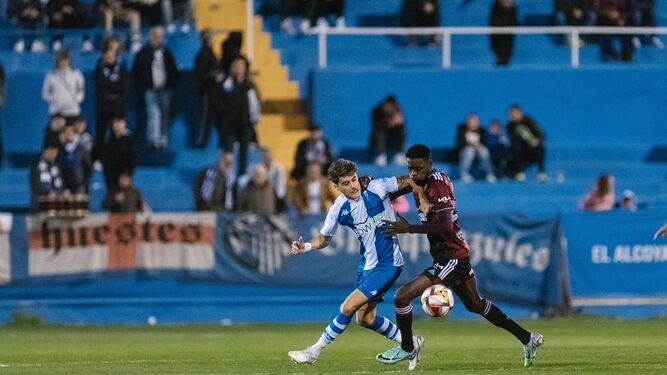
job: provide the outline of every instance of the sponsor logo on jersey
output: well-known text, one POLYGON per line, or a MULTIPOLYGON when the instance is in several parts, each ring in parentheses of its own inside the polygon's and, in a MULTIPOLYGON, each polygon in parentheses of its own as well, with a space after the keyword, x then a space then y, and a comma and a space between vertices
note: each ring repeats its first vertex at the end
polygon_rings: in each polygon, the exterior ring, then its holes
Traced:
POLYGON ((367 221, 361 224, 356 224, 353 230, 355 234, 359 237, 361 237, 365 234, 375 230, 375 229, 383 224, 382 217, 382 213, 381 213, 369 218, 367 221))

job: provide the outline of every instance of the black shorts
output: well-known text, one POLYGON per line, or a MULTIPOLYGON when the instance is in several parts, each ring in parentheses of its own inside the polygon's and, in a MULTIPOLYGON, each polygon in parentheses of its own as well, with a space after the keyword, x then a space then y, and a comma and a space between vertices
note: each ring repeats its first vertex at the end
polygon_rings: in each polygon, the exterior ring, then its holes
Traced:
POLYGON ((434 261, 433 265, 426 269, 423 273, 426 276, 435 284, 441 283, 447 286, 451 286, 459 284, 462 282, 475 277, 475 275, 468 258, 462 259, 451 259, 443 261, 434 261))

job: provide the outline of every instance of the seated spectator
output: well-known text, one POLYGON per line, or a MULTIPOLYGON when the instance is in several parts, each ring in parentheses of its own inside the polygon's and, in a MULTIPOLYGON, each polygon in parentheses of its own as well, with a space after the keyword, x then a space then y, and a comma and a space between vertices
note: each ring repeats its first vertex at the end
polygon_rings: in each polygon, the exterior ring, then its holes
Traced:
POLYGON ((110 36, 113 32, 113 22, 116 19, 129 23, 131 32, 131 46, 130 51, 134 53, 138 52, 141 47, 141 16, 138 10, 129 6, 129 2, 125 0, 97 0, 96 5, 101 13, 103 14, 105 31, 110 36))
POLYGON ((329 143, 323 136, 321 129, 318 125, 312 124, 309 128, 309 136, 301 141, 298 144, 295 156, 295 165, 291 173, 291 178, 298 179, 305 177, 306 167, 309 162, 318 162, 322 167, 322 174, 325 174, 332 160, 332 155, 329 143))
MULTIPOLYGON (((655 8, 656 0, 629 0, 630 15, 631 17, 632 25, 638 27, 656 27, 655 8)), ((663 49, 664 45, 660 38, 655 34, 652 35, 636 36, 632 38, 633 46, 638 49, 642 47, 642 43, 651 42, 657 49, 663 49)))
POLYGON ((459 170, 461 181, 466 184, 475 180, 470 173, 470 169, 475 159, 479 160, 482 169, 485 174, 487 182, 492 183, 496 183, 496 178, 493 172, 489 151, 485 145, 485 130, 481 127, 479 118, 477 114, 471 113, 467 115, 464 123, 459 124, 456 138, 457 150, 459 154, 459 170))
MULTIPOLYGON (((517 8, 513 0, 495 0, 493 4, 490 16, 489 26, 494 27, 514 27, 518 26, 518 13, 517 8)), ((508 64, 513 52, 514 38, 514 34, 492 34, 490 37, 490 44, 496 58, 496 65, 502 66, 508 64)))
MULTIPOLYGON (((297 16, 302 16, 306 14, 310 7, 311 0, 281 0, 280 15, 282 20, 280 26, 281 30, 289 34, 293 34, 296 33, 292 17, 297 16)), ((306 20, 304 24, 304 28, 308 28, 310 26, 308 21, 306 20)))
MULTIPOLYGON (((38 0, 10 0, 7 10, 8 17, 16 20, 19 29, 34 30, 41 26, 43 15, 42 1, 38 0)), ((20 32, 19 37, 14 46, 14 51, 18 53, 23 53, 28 43, 33 52, 42 52, 46 50, 46 46, 42 41, 35 39, 34 34, 28 34, 25 36, 20 32)))
POLYGON ((174 33, 176 30, 176 26, 174 22, 174 14, 180 15, 182 19, 181 32, 186 34, 190 32, 192 20, 193 20, 193 13, 192 0, 162 0, 161 3, 162 9, 162 13, 167 33, 174 33))
POLYGON ((237 193, 237 185, 236 176, 234 168, 234 157, 232 152, 225 152, 220 157, 217 164, 205 168, 197 174, 193 183, 193 194, 195 202, 195 209, 198 211, 233 211, 235 208, 237 193))
POLYGON ((508 176, 519 181, 525 180, 525 169, 532 164, 537 164, 538 168, 537 179, 542 182, 546 181, 548 177, 545 171, 545 135, 535 120, 525 114, 519 105, 514 104, 509 107, 509 121, 507 125, 508 136, 510 141, 510 147, 508 155, 507 168, 508 176))
POLYGON ((616 209, 617 208, 625 209, 631 212, 636 212, 639 207, 635 193, 630 190, 625 190, 622 194, 620 199, 615 205, 616 209))
MULTIPOLYGON (((48 19, 48 28, 57 30, 62 29, 82 29, 88 26, 86 22, 86 14, 84 6, 79 0, 49 0, 46 6, 46 11, 48 19)), ((54 35, 52 49, 57 52, 63 48, 62 39, 63 35, 54 35)), ((89 52, 93 50, 93 46, 86 33, 83 38, 82 51, 89 52)))
POLYGON ((56 60, 54 69, 48 72, 44 79, 42 91, 42 98, 47 102, 49 115, 53 115, 57 113, 62 114, 71 123, 75 117, 80 115, 81 111, 80 105, 83 101, 85 93, 85 82, 81 71, 73 68, 69 49, 63 49, 56 53, 56 60))
POLYGON ((119 175, 117 184, 113 188, 109 189, 106 196, 103 201, 102 207, 112 213, 128 213, 145 211, 144 202, 141 191, 136 188, 132 185, 132 176, 130 172, 124 171, 119 175))
POLYGON ((62 194, 64 190, 64 185, 60 167, 57 162, 60 144, 52 142, 46 142, 43 149, 39 160, 32 164, 30 168, 31 209, 34 213, 39 211, 39 198, 49 196, 53 197, 62 194))
MULTIPOLYGON (((597 20, 597 16, 592 7, 592 0, 554 0, 554 22, 556 26, 594 26, 597 20)), ((565 34, 564 39, 566 44, 570 44, 569 34, 565 34)), ((580 39, 580 46, 582 41, 580 39)))
POLYGON ((103 168, 107 190, 115 187, 121 174, 125 172, 132 174, 135 167, 135 147, 133 138, 129 134, 127 129, 125 120, 121 118, 113 119, 112 128, 112 133, 103 148, 102 153, 102 160, 103 168))
POLYGON ((6 99, 6 86, 5 81, 6 81, 4 68, 0 62, 0 168, 2 165, 2 161, 4 154, 2 131, 3 132, 4 107, 6 99))
MULTIPOLYGON (((628 5, 625 0, 594 0, 594 8, 598 18, 597 26, 608 27, 624 27, 630 25, 630 17, 628 5)), ((619 61, 630 62, 633 58, 633 47, 630 35, 625 34, 612 35, 608 34, 601 35, 602 45, 602 54, 613 61, 619 61), (621 44, 621 48, 620 55, 614 46, 614 39, 619 39, 621 44)))
MULTIPOLYGON (((438 27, 440 24, 440 9, 439 0, 403 0, 400 12, 401 25, 405 27, 438 27)), ((408 45, 413 46, 418 45, 418 38, 415 36, 408 36, 408 45)), ((438 42, 437 36, 431 35, 429 38, 429 44, 437 46, 438 42)))
POLYGON ((509 141, 502 128, 501 120, 495 119, 489 123, 489 128, 485 138, 485 144, 489 151, 491 162, 494 168, 495 174, 497 177, 501 177, 505 175, 507 160, 507 155, 509 147, 509 141))
POLYGON ((59 113, 54 113, 50 119, 49 124, 45 130, 44 137, 44 144, 60 144, 60 135, 63 131, 66 125, 66 118, 59 113))
MULTIPOLYGON (((113 119, 125 117, 126 111, 128 84, 128 74, 124 63, 121 59, 122 46, 119 40, 115 38, 110 38, 105 41, 104 49, 95 69, 94 73, 95 95, 96 125, 96 146, 100 147, 106 143, 107 134, 111 128, 113 119)), ((96 158, 100 157, 96 154, 96 158)))
POLYGON ((277 203, 275 191, 271 184, 265 167, 261 164, 256 164, 253 169, 250 182, 246 186, 240 194, 239 207, 240 211, 271 215, 277 213, 277 203))
POLYGON ((328 178, 322 175, 322 169, 320 164, 316 162, 310 162, 307 167, 306 174, 304 178, 298 180, 291 193, 291 200, 294 207, 303 215, 326 213, 333 204, 339 194, 333 186, 328 178))
POLYGON ((88 188, 86 179, 90 174, 92 164, 81 144, 77 142, 75 128, 73 124, 66 126, 60 137, 60 149, 58 162, 62 171, 65 188, 72 194, 84 194, 88 193, 88 188))
POLYGON ((310 5, 306 15, 306 19, 303 20, 300 26, 301 30, 305 33, 310 28, 317 26, 322 27, 328 27, 329 24, 325 17, 333 15, 335 18, 335 26, 338 28, 345 28, 344 7, 344 0, 310 0, 310 5))
POLYGON ((615 197, 614 192, 614 177, 610 175, 600 175, 597 181, 596 187, 591 190, 582 201, 579 206, 580 209, 594 211, 607 211, 613 209, 615 197))
POLYGON ((287 190, 286 176, 284 167, 275 162, 273 153, 269 148, 264 149, 262 163, 267 170, 268 178, 276 193, 277 201, 277 207, 279 213, 287 210, 287 204, 286 200, 287 190))
POLYGON ((406 162, 403 150, 406 137, 406 128, 404 116, 395 96, 389 95, 374 107, 371 114, 371 120, 372 126, 369 149, 371 150, 376 165, 383 167, 387 165, 387 157, 388 151, 394 152, 394 163, 400 166, 404 166, 406 162))

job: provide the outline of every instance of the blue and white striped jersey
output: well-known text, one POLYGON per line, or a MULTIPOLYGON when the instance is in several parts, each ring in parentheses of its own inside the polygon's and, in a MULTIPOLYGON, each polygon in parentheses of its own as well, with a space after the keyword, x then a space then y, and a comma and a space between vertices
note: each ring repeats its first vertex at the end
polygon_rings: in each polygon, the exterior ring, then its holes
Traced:
POLYGON ((342 193, 336 200, 328 213, 320 233, 325 236, 333 236, 339 223, 353 231, 360 242, 360 268, 367 270, 375 268, 379 265, 402 266, 403 260, 399 245, 397 235, 389 236, 381 230, 382 219, 396 221, 395 216, 388 193, 398 191, 398 183, 395 177, 372 180, 359 199, 355 201, 347 199, 342 193))

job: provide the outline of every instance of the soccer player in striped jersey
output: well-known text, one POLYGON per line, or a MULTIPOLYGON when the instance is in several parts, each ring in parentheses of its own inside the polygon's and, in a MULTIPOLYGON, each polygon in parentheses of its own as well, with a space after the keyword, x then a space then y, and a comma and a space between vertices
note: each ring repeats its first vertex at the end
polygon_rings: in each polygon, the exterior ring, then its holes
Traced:
MULTIPOLYGON (((292 243, 291 254, 299 254, 327 247, 339 224, 353 231, 360 243, 360 260, 357 270, 355 288, 343 302, 337 315, 327 326, 316 343, 303 350, 288 352, 288 356, 296 363, 314 363, 319 356, 321 349, 330 344, 345 330, 355 314, 357 323, 381 334, 389 339, 400 343, 402 337, 398 328, 390 319, 376 313, 376 305, 383 300, 384 293, 391 287, 402 271, 403 260, 396 234, 388 235, 382 228, 383 220, 395 221, 395 215, 389 198, 389 193, 413 191, 427 203, 422 189, 406 176, 376 179, 369 182, 365 191, 360 184, 355 163, 349 160, 339 159, 331 165, 328 171, 328 177, 342 194, 337 198, 328 213, 319 234, 309 242, 304 242, 301 237, 292 243)), ((418 342, 422 339, 416 338, 418 342)))
MULTIPOLYGON (((419 296, 428 287, 434 284, 444 284, 454 291, 469 311, 479 314, 495 325, 506 330, 515 336, 523 345, 525 367, 531 366, 535 358, 537 348, 544 342, 541 334, 526 331, 490 301, 481 298, 477 290, 475 275, 469 261, 469 247, 462 234, 459 222, 452 182, 444 172, 435 171, 432 165, 430 149, 424 145, 418 144, 409 148, 406 154, 409 175, 418 186, 423 186, 427 198, 434 205, 430 213, 419 212, 422 225, 412 225, 399 215, 397 221, 387 221, 386 230, 393 235, 401 233, 422 233, 427 234, 433 259, 432 265, 398 290, 395 298, 396 322, 401 332, 403 339, 400 345, 381 353, 376 357, 380 363, 394 364, 403 360, 409 360, 409 369, 415 369, 419 358, 420 344, 412 341, 412 301, 419 296)), ((423 198, 416 196, 415 200, 418 207, 423 198)))

